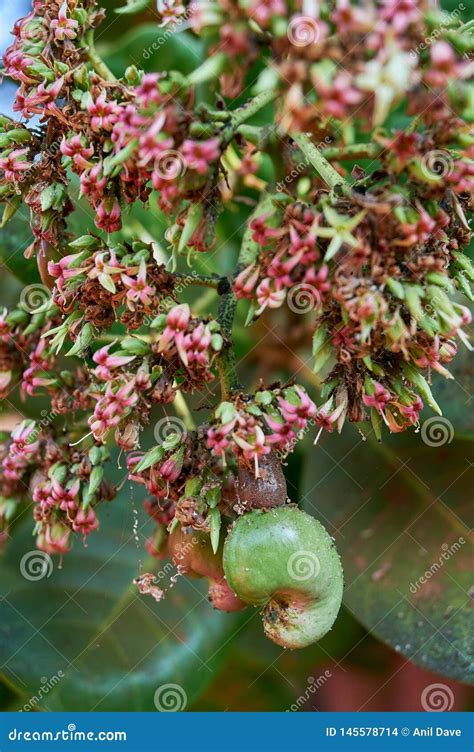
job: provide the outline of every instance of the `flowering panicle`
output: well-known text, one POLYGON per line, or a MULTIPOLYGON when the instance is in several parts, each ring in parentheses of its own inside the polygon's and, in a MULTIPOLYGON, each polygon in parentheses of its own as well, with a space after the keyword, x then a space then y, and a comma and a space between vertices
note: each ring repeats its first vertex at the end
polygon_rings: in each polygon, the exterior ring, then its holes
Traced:
POLYGON ((382 124, 401 99, 406 97, 412 110, 428 121, 441 116, 451 118, 453 111, 462 116, 469 110, 469 78, 472 74, 472 63, 462 55, 472 49, 472 37, 460 27, 459 13, 448 14, 434 7, 426 0, 415 0, 354 3, 349 0, 308 4, 300 0, 253 0, 240 0, 231 7, 221 0, 191 1, 189 10, 192 27, 198 33, 214 33, 219 40, 216 49, 224 52, 227 61, 220 76, 221 89, 225 96, 236 97, 244 88, 245 75, 254 63, 259 46, 264 42, 273 65, 261 74, 256 86, 262 90, 271 85, 279 89, 281 100, 278 121, 292 129, 330 134, 336 139, 340 124, 350 119, 361 123, 382 124), (456 78, 460 85, 455 91, 447 85, 456 78))
POLYGON ((232 472, 221 464, 205 445, 205 427, 200 427, 197 432, 172 433, 160 444, 145 454, 130 454, 127 460, 130 478, 139 483, 144 484, 150 496, 144 504, 148 513, 158 525, 156 532, 147 542, 147 550, 153 555, 160 557, 167 535, 178 523, 183 526, 210 533, 214 549, 218 547, 221 522, 221 513, 228 511, 227 505, 234 500, 234 485, 232 472))
POLYGON ((63 314, 75 317, 73 331, 77 331, 85 321, 99 329, 110 327, 114 321, 119 321, 131 330, 139 328, 146 318, 150 319, 162 310, 162 306, 169 307, 175 299, 173 277, 166 271, 165 266, 155 263, 152 246, 137 241, 131 245, 120 243, 109 246, 96 236, 88 235, 76 239, 69 247, 77 252, 63 256, 58 262, 52 261, 48 264, 48 273, 55 281, 52 298, 63 314))
POLYGON ((469 242, 473 187, 472 93, 469 89, 471 34, 452 13, 448 18, 426 0, 304 2, 300 0, 200 0, 157 3, 162 25, 183 20, 203 40, 208 57, 190 74, 174 71, 145 72, 132 65, 117 79, 94 49, 93 33, 105 15, 94 0, 33 0, 31 12, 14 25, 13 41, 3 57, 4 74, 17 84, 13 119, 0 115, 0 196, 2 229, 23 204, 29 209, 32 240, 24 255, 37 258, 39 279, 23 289, 18 307, 0 312, 0 398, 6 408, 17 395, 27 411, 29 398, 48 398, 51 407, 36 424, 27 419, 0 443, 0 519, 7 528, 20 503, 32 495, 38 546, 48 553, 65 553, 71 546, 74 532, 86 536, 98 527, 97 507, 116 493, 103 478, 110 443, 127 452, 129 478, 147 489, 146 509, 157 525, 146 546, 151 555, 163 557, 169 532, 178 525, 209 534, 215 554, 226 525, 247 506, 237 502, 240 475, 263 481, 307 433, 316 443, 324 431, 341 430, 345 421, 371 420, 378 437, 384 424, 393 433, 418 425, 423 405, 439 410, 430 389, 432 372, 450 379, 449 365, 460 342, 466 344, 470 315, 460 295, 472 300, 473 269, 464 252, 469 242), (265 378, 256 389, 240 385, 236 359, 245 356, 245 338, 234 339, 242 298, 251 302, 247 325, 264 316, 282 322, 289 350, 312 347, 316 369, 325 379, 318 405, 303 387, 294 383, 291 363, 282 364, 281 383, 265 378), (168 404, 183 428, 144 453, 147 426, 168 422, 168 404), (96 231, 80 235, 70 220, 79 198, 87 203, 96 231), (152 208, 156 223, 143 225, 129 212, 138 203, 152 208), (403 102, 410 127, 395 130, 392 115, 403 102), (246 103, 234 104, 250 80, 256 85, 246 103), (198 300, 187 285, 209 288, 198 300), (40 280, 41 304, 29 298, 40 280), (233 246, 241 232, 240 252, 233 246))
MULTIPOLYGON (((410 203, 392 187, 383 191, 354 194, 352 201, 341 197, 330 204, 324 194, 318 203, 309 204, 275 197, 272 212, 256 217, 250 226, 253 240, 261 244, 260 254, 235 278, 234 289, 238 297, 251 299, 253 316, 258 316, 267 308, 279 308, 286 300, 291 311, 312 313, 315 319, 313 346, 317 372, 331 362, 325 393, 345 406, 337 422, 340 428, 346 414, 354 422, 366 418, 366 407, 375 422, 379 414, 392 431, 400 431, 417 422, 423 400, 438 411, 423 372, 433 369, 450 378, 445 366, 456 353, 455 339, 467 340, 464 328, 471 320, 470 311, 452 296, 457 290, 471 296, 467 279, 472 273, 468 260, 461 257, 457 250, 469 237, 463 217, 463 206, 467 211, 467 197, 463 190, 455 193, 449 182, 436 181, 434 191, 439 197, 448 191, 459 213, 448 215, 420 179, 420 186, 415 182, 410 203)), ((416 157, 412 158, 406 169, 415 169, 416 157)))
POLYGON ((87 450, 79 450, 56 438, 49 427, 44 428, 33 421, 25 420, 14 429, 8 442, 4 443, 1 451, 0 480, 0 520, 3 529, 13 519, 17 505, 24 499, 32 498, 35 505, 34 509, 35 531, 37 535, 37 547, 49 553, 65 553, 70 549, 72 532, 86 536, 98 528, 98 519, 95 509, 99 502, 112 499, 116 492, 104 478, 104 466, 110 456, 104 447, 94 446, 87 450))
POLYGON ((295 386, 283 389, 261 390, 255 393, 254 399, 250 400, 238 395, 233 402, 222 402, 215 412, 213 420, 207 432, 207 446, 215 456, 221 458, 224 464, 235 456, 242 462, 252 464, 257 478, 259 474, 259 459, 275 449, 283 456, 293 449, 298 438, 303 435, 309 425, 316 423, 317 407, 302 387, 295 386))

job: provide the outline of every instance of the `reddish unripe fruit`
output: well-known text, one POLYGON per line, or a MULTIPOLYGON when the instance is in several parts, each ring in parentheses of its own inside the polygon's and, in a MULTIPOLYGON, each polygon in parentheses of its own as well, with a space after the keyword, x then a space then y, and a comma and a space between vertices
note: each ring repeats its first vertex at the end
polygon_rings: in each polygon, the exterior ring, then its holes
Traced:
POLYGON ((284 505, 287 499, 287 486, 281 465, 275 453, 272 452, 260 458, 259 463, 259 477, 256 478, 253 466, 239 465, 237 492, 241 511, 249 511, 260 508, 266 509, 284 505))
POLYGON ((209 582, 208 598, 211 604, 216 609, 229 612, 241 610, 247 606, 238 598, 228 585, 225 578, 222 562, 222 546, 214 554, 211 544, 209 535, 193 530, 188 533, 178 526, 170 535, 168 543, 168 548, 171 559, 183 574, 193 577, 206 577, 209 582))

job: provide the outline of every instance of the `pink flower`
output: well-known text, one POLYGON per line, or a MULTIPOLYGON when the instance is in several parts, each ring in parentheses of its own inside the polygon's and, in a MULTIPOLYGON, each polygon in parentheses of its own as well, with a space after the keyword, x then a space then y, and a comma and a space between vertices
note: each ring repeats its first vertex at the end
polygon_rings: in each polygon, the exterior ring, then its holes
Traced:
POLYGON ((4 171, 4 177, 7 182, 13 182, 17 180, 21 180, 23 173, 31 169, 32 164, 26 161, 25 155, 28 153, 28 149, 16 149, 11 152, 5 157, 0 158, 0 170, 4 171))
POLYGON ((117 122, 120 109, 116 101, 106 101, 106 93, 102 93, 96 100, 89 103, 87 107, 88 112, 91 117, 91 129, 95 132, 99 133, 104 130, 107 131, 112 131, 113 125, 117 122))
POLYGON ((54 476, 51 481, 52 489, 52 497, 59 508, 63 511, 74 510, 77 506, 77 498, 80 487, 80 482, 77 478, 68 488, 64 488, 54 476))
POLYGON ((132 361, 136 357, 132 355, 130 356, 121 355, 123 356, 109 354, 109 350, 112 345, 111 344, 103 347, 96 351, 93 356, 93 360, 99 365, 93 370, 97 378, 104 381, 108 381, 112 378, 111 369, 123 366, 132 361))
POLYGON ((162 139, 157 138, 162 130, 166 120, 166 113, 160 112, 155 118, 153 122, 146 132, 140 136, 139 143, 139 160, 138 165, 145 166, 150 162, 155 160, 165 151, 172 149, 174 143, 172 138, 162 139))
POLYGON ((77 31, 79 24, 77 20, 72 19, 67 17, 67 1, 65 0, 59 10, 57 19, 50 20, 50 28, 54 30, 54 36, 57 41, 62 41, 66 38, 73 39, 77 36, 77 31))
POLYGON ((423 408, 423 403, 420 397, 418 395, 413 402, 409 405, 398 404, 401 414, 408 419, 411 424, 416 424, 419 420, 419 414, 423 408))
POLYGON ((302 248, 297 255, 291 256, 284 262, 282 258, 282 252, 274 257, 268 268, 268 276, 274 279, 276 287, 280 289, 283 287, 290 288, 293 283, 291 273, 296 266, 300 263, 301 257, 304 254, 302 248))
POLYGON ((257 22, 260 26, 264 28, 268 26, 273 16, 287 17, 288 11, 284 0, 255 0, 248 8, 247 12, 249 16, 257 22))
POLYGON ((92 204, 100 201, 107 185, 107 179, 103 174, 103 166, 102 162, 99 162, 88 171, 81 172, 80 179, 81 194, 88 197, 92 204))
POLYGON ((35 453, 39 446, 38 441, 34 440, 32 442, 32 437, 37 433, 34 421, 23 421, 12 431, 11 436, 12 442, 10 446, 10 453, 19 459, 28 461, 30 455, 35 453))
POLYGON ((419 6, 418 0, 383 0, 380 14, 383 20, 389 22, 394 31, 400 34, 404 32, 410 25, 422 20, 422 12, 419 6))
POLYGON ((176 342, 176 338, 185 331, 191 318, 191 312, 188 304, 181 304, 176 306, 168 313, 167 320, 167 325, 160 337, 158 352, 162 352, 166 350, 172 342, 176 342))
POLYGON ((226 451, 230 446, 229 436, 235 424, 235 419, 223 425, 216 428, 210 427, 207 433, 207 447, 212 450, 213 454, 218 457, 224 455, 226 451))
POLYGON ((279 308, 282 304, 286 297, 286 290, 277 288, 276 284, 270 278, 265 278, 259 285, 256 292, 257 299, 259 307, 255 314, 258 316, 263 312, 267 306, 270 308, 279 308))
POLYGON ((48 387, 52 383, 50 379, 44 376, 39 376, 38 371, 34 368, 29 368, 24 371, 22 379, 21 388, 24 396, 25 393, 31 396, 36 396, 36 389, 39 387, 48 387))
POLYGON ((92 146, 88 147, 84 146, 83 141, 80 135, 76 134, 68 140, 64 137, 60 146, 61 153, 66 156, 72 158, 74 165, 81 170, 90 169, 92 165, 89 160, 94 154, 94 150, 92 146))
POLYGON ((182 463, 178 462, 175 455, 173 455, 161 464, 158 470, 159 474, 164 481, 168 483, 173 483, 180 477, 181 471, 182 463))
POLYGON ((146 261, 141 261, 138 273, 136 277, 132 277, 125 274, 121 274, 121 279, 125 286, 129 288, 126 294, 127 301, 134 303, 139 302, 145 307, 149 306, 155 293, 154 287, 148 285, 146 280, 147 272, 146 261))
POLYGON ((257 425, 252 429, 243 435, 240 433, 232 433, 234 441, 242 451, 244 458, 249 460, 253 460, 255 468, 255 477, 259 477, 259 468, 258 461, 260 457, 267 454, 271 451, 271 447, 267 445, 265 435, 261 427, 257 425))
POLYGON ((320 429, 313 443, 317 444, 318 441, 323 429, 332 432, 340 417, 347 408, 347 402, 345 401, 340 404, 333 410, 333 399, 332 397, 318 409, 313 421, 320 427, 320 429))
POLYGON ((298 430, 303 429, 306 425, 307 421, 314 417, 317 409, 315 404, 309 397, 300 387, 296 386, 295 388, 301 403, 297 405, 291 403, 287 400, 280 397, 278 402, 283 418, 298 430))
POLYGON ((85 272, 81 267, 73 267, 74 262, 82 256, 82 252, 75 254, 70 254, 61 258, 58 262, 48 261, 48 272, 52 277, 57 279, 57 287, 61 290, 67 280, 85 272))
POLYGON ((259 267, 256 268, 254 263, 239 273, 235 279, 233 287, 237 298, 252 298, 252 294, 259 277, 259 267))
POLYGON ((266 443, 275 444, 282 448, 282 449, 296 441, 296 434, 291 424, 285 421, 281 422, 266 414, 265 419, 269 427, 274 432, 271 434, 266 436, 266 443))
POLYGON ((364 393, 362 397, 364 403, 367 407, 374 408, 379 412, 383 411, 386 405, 392 398, 389 392, 379 382, 375 382, 374 391, 374 395, 369 395, 364 393))
POLYGON ((182 146, 182 153, 187 167, 194 170, 200 174, 204 174, 208 172, 210 163, 215 162, 220 156, 220 148, 218 139, 214 138, 203 141, 185 140, 182 146))
POLYGON ((119 231, 121 227, 121 211, 119 203, 110 199, 105 199, 97 206, 96 213, 95 223, 98 228, 102 229, 108 233, 111 233, 119 231))
POLYGON ((327 292, 331 289, 331 284, 328 280, 329 274, 329 267, 325 264, 317 271, 311 266, 306 272, 304 278, 304 283, 316 289, 321 295, 327 292))
POLYGON ((266 221, 270 216, 269 214, 265 214, 253 219, 250 224, 252 231, 252 239, 260 245, 264 246, 268 244, 271 239, 279 237, 281 234, 281 230, 267 226, 266 221))
POLYGON ((46 483, 41 483, 35 486, 32 496, 34 502, 39 505, 44 509, 48 509, 55 506, 55 501, 52 495, 52 485, 48 482, 44 482, 46 483))
POLYGON ((72 523, 72 527, 75 532, 79 532, 84 535, 88 535, 99 527, 99 523, 94 510, 91 506, 86 511, 82 507, 77 510, 72 523))
POLYGON ((208 328, 201 322, 191 333, 186 335, 182 340, 177 342, 177 348, 181 358, 186 366, 193 363, 196 363, 201 366, 205 367, 209 365, 209 360, 207 351, 211 343, 211 334, 208 328))
POLYGON ((63 554, 68 552, 71 546, 69 541, 71 530, 62 523, 56 522, 51 525, 47 525, 44 531, 40 533, 37 539, 37 547, 49 554, 63 554))
POLYGON ((23 51, 17 50, 10 53, 6 53, 3 58, 6 74, 13 79, 21 82, 27 84, 35 83, 35 79, 29 74, 28 69, 34 62, 32 58, 26 56, 23 51))
POLYGON ((107 415, 111 416, 117 413, 121 414, 129 407, 135 405, 138 400, 138 396, 135 391, 135 384, 133 380, 124 384, 114 393, 112 384, 108 384, 104 398, 106 406, 105 409, 107 415))
POLYGON ((351 106, 356 105, 362 101, 363 95, 359 90, 352 85, 352 80, 350 76, 347 72, 342 72, 337 74, 330 85, 325 84, 323 80, 316 81, 316 88, 321 98, 321 107, 324 114, 341 119, 347 117, 351 106))
POLYGON ((4 476, 6 480, 15 481, 21 480, 23 473, 27 466, 27 462, 15 456, 8 456, 3 459, 2 464, 2 471, 4 476))
POLYGON ((159 105, 163 98, 159 90, 158 84, 162 74, 156 73, 146 73, 143 77, 139 86, 137 89, 137 95, 140 99, 141 103, 144 107, 148 107, 151 105, 159 105))

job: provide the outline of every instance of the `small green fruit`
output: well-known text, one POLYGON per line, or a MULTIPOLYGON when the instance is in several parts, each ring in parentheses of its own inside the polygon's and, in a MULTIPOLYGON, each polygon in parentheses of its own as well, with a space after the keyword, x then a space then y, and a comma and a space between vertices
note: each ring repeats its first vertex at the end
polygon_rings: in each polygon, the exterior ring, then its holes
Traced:
POLYGON ((343 574, 340 560, 332 540, 322 525, 314 518, 294 507, 280 507, 267 512, 256 510, 243 516, 235 524, 225 542, 223 560, 225 575, 230 588, 246 603, 263 608, 263 622, 266 635, 276 643, 291 648, 306 647, 322 638, 332 627, 340 608, 343 589, 343 574))

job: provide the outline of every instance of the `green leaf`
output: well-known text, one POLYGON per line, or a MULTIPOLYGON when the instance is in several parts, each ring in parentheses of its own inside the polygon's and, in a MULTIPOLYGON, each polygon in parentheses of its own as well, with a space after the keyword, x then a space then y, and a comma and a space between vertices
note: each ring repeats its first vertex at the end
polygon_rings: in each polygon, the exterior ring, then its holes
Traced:
POLYGON ((95 330, 92 324, 91 325, 88 321, 81 330, 75 341, 74 345, 70 348, 66 354, 68 356, 80 356, 93 341, 95 336, 95 330))
MULTIPOLYGON (((384 432, 382 443, 377 443, 372 431, 365 442, 350 425, 344 428, 342 435, 326 434, 321 438, 318 450, 309 451, 304 477, 304 507, 327 526, 342 557, 345 574, 345 604, 367 629, 410 660, 428 670, 466 682, 474 678, 470 632, 469 591, 471 587, 469 540, 469 507, 470 487, 467 458, 472 447, 464 440, 452 440, 450 433, 437 435, 431 422, 430 429, 389 436, 384 432), (442 438, 439 447, 433 445, 442 438)), ((431 417, 432 421, 443 422, 443 418, 431 417)))
POLYGON ((116 75, 121 76, 127 65, 134 64, 146 71, 161 70, 176 70, 186 74, 197 68, 204 57, 202 42, 189 32, 181 31, 178 27, 172 35, 164 28, 159 29, 155 23, 146 23, 134 28, 120 36, 119 40, 114 36, 113 41, 101 46, 100 53, 116 75))
POLYGON ((449 365, 450 372, 454 378, 450 379, 443 378, 440 374, 435 374, 433 378, 432 391, 443 412, 443 416, 451 422, 455 434, 460 437, 474 439, 474 418, 471 401, 471 396, 474 392, 474 373, 472 365, 472 355, 464 345, 460 342, 458 352, 453 360, 449 365))
POLYGON ((221 523, 221 515, 218 509, 215 507, 210 510, 210 536, 212 548, 214 553, 216 553, 219 547, 219 542, 221 523))
POLYGON ((25 284, 29 284, 40 281, 40 277, 35 259, 25 259, 24 252, 33 241, 33 237, 29 226, 28 217, 28 213, 25 207, 20 207, 12 218, 8 221, 8 226, 0 230, 0 268, 3 265, 15 276, 25 284))
POLYGON ((115 13, 120 14, 130 14, 138 12, 147 9, 150 4, 150 0, 127 0, 127 4, 119 8, 115 9, 115 13))
POLYGON ((146 452, 142 459, 134 468, 134 473, 139 473, 147 469, 161 460, 165 454, 166 450, 162 445, 158 445, 146 452))
MULTIPOLYGON (((150 561, 143 562, 143 538, 148 534, 142 527, 141 513, 135 514, 130 501, 130 491, 125 490, 119 498, 100 509, 101 532, 91 535, 86 549, 78 537, 73 550, 65 556, 61 568, 55 556, 52 574, 36 581, 25 579, 20 572, 22 557, 33 549, 32 519, 26 519, 15 532, 3 561, 0 576, 0 659, 9 685, 16 688, 21 697, 18 702, 21 708, 52 677, 61 677, 53 687, 42 696, 35 708, 54 711, 156 711, 154 696, 157 689, 167 683, 177 684, 183 689, 189 705, 207 685, 226 654, 226 643, 241 618, 215 611, 207 603, 204 584, 180 578, 176 586, 168 590, 163 600, 157 604, 150 595, 140 595, 132 582, 142 571, 150 571, 150 561), (135 541, 134 522, 138 517, 140 542, 135 541)), ((159 571, 157 583, 162 588, 169 584, 169 576, 161 577, 159 571)), ((174 570, 154 561, 162 572, 172 574, 174 570)))

